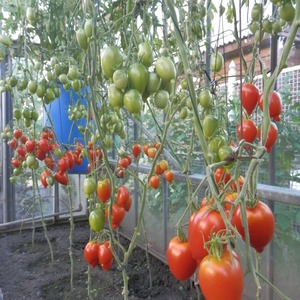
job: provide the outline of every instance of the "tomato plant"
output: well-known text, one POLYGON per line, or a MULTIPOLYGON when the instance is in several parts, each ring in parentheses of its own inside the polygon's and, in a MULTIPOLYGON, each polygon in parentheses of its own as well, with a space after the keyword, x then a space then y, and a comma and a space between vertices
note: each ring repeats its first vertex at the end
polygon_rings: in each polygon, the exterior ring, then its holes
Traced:
POLYGON ((177 235, 170 240, 166 251, 167 261, 171 272, 175 278, 182 281, 186 280, 192 276, 195 271, 197 267, 197 263, 192 256, 191 251, 189 245, 187 241, 181 241, 177 235))

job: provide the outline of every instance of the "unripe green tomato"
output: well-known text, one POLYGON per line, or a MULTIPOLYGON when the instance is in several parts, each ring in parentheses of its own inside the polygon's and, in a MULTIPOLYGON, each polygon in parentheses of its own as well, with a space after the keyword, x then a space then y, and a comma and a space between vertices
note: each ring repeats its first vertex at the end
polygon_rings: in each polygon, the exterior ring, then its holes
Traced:
POLYGON ((92 211, 89 216, 89 224, 92 230, 97 233, 100 233, 103 228, 104 228, 105 220, 105 215, 103 210, 99 209, 96 209, 92 211))
POLYGON ((13 87, 17 86, 18 81, 16 77, 15 76, 11 76, 13 77, 10 77, 9 84, 12 88, 13 87))
POLYGON ((161 79, 156 72, 149 72, 148 80, 146 89, 149 94, 151 94, 156 93, 159 89, 161 85, 161 79))
POLYGON ((253 35, 258 29, 259 31, 259 23, 256 21, 252 21, 249 25, 249 29, 253 35))
POLYGON ((279 8, 279 14, 280 18, 289 23, 292 23, 293 19, 294 21, 295 13, 295 9, 291 1, 289 0, 285 0, 279 8))
POLYGON ((212 71, 216 73, 221 71, 223 69, 224 65, 224 60, 223 55, 219 52, 215 52, 211 54, 210 61, 210 66, 212 71))
POLYGON ((48 104, 52 102, 55 98, 55 94, 52 88, 48 87, 50 88, 47 88, 45 92, 44 99, 45 104, 48 104))
POLYGON ((108 88, 108 97, 110 105, 114 108, 119 108, 123 107, 124 103, 123 99, 124 97, 124 93, 119 89, 114 85, 116 84, 111 84, 108 88))
POLYGON ((170 58, 163 56, 162 56, 158 58, 155 64, 155 70, 156 72, 162 80, 167 82, 171 80, 176 78, 176 69, 174 64, 170 58))
POLYGON ((23 117, 27 120, 31 119, 31 112, 29 108, 27 107, 25 107, 22 112, 23 117))
POLYGON ((44 85, 40 83, 37 85, 36 94, 39 98, 43 98, 45 94, 46 90, 46 89, 45 85, 44 85))
POLYGON ((188 115, 188 111, 187 107, 183 106, 185 107, 182 107, 179 114, 179 118, 183 120, 184 119, 186 119, 188 115))
POLYGON ((83 186, 84 192, 87 198, 88 198, 95 193, 97 186, 97 185, 96 181, 94 177, 88 177, 86 178, 85 178, 83 186))
POLYGON ((20 120, 22 116, 22 113, 20 109, 16 108, 15 108, 13 112, 13 115, 16 120, 20 120))
POLYGON ((149 42, 143 42, 139 44, 138 54, 138 58, 139 60, 144 66, 149 67, 150 67, 153 62, 153 55, 152 48, 149 42))
POLYGON ((263 22, 262 27, 263 30, 268 33, 272 33, 272 23, 269 19, 265 19, 263 22))
POLYGON ((73 65, 72 64, 69 68, 67 76, 72 80, 74 80, 78 79, 79 73, 77 66, 73 65))
POLYGON ((280 33, 282 31, 282 27, 279 21, 275 21, 272 25, 272 29, 274 33, 280 33))
POLYGON ((31 118, 33 121, 37 121, 39 116, 37 111, 36 110, 32 110, 31 113, 31 118))
POLYGON ((137 90, 138 90, 142 95, 145 90, 147 85, 148 79, 148 71, 144 65, 140 63, 133 63, 128 69, 128 75, 129 83, 131 86, 133 88, 137 90))
POLYGON ((262 30, 257 30, 254 35, 254 36, 256 43, 260 43, 262 40, 264 36, 264 31, 262 30))
POLYGON ((87 50, 89 45, 87 37, 84 29, 82 28, 80 28, 80 29, 76 31, 76 38, 79 45, 81 49, 83 49, 85 51, 87 50))
POLYGON ((129 89, 124 95, 124 99, 123 97, 125 107, 130 113, 134 114, 138 114, 141 112, 143 103, 142 97, 139 91, 135 89, 129 89))
POLYGON ((262 9, 262 4, 256 3, 255 3, 252 9, 251 13, 251 17, 253 21, 257 21, 259 22, 261 21, 262 13, 263 12, 262 9))
POLYGON ((126 89, 128 82, 128 76, 127 72, 123 69, 117 69, 113 74, 113 82, 117 88, 121 90, 126 89))
POLYGON ((87 38, 91 38, 93 34, 94 23, 93 19, 90 19, 86 20, 86 21, 84 25, 85 35, 86 33, 87 38))
POLYGON ((17 87, 18 91, 22 91, 26 89, 28 84, 28 80, 27 79, 23 79, 19 81, 18 82, 17 87))
POLYGON ((204 118, 203 123, 203 131, 206 138, 208 138, 212 137, 216 130, 218 126, 218 120, 215 116, 211 115, 208 115, 204 118))
POLYGON ((206 89, 202 89, 199 95, 198 100, 199 104, 204 108, 209 108, 211 106, 212 102, 212 96, 210 91, 208 90, 210 89, 204 88, 206 89))
POLYGON ((34 80, 30 80, 27 87, 29 92, 32 94, 35 94, 37 89, 37 82, 34 80))
POLYGON ((58 76, 59 81, 63 84, 67 84, 69 81, 68 76, 65 74, 63 73, 58 76))
POLYGON ((123 61, 123 57, 119 50, 116 46, 110 46, 102 50, 101 55, 101 67, 104 74, 107 78, 111 80, 116 69, 117 70, 122 65, 123 61))
POLYGON ((165 109, 167 107, 169 100, 169 93, 167 91, 163 90, 159 90, 154 96, 154 103, 157 108, 161 109, 165 109))

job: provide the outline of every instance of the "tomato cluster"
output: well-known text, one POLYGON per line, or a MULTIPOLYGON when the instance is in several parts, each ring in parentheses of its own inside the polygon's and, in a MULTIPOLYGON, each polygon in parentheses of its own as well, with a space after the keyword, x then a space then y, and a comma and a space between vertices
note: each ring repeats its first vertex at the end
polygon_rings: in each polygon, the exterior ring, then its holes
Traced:
POLYGON ((101 243, 97 241, 93 241, 88 242, 85 247, 84 250, 84 257, 87 263, 93 267, 94 268, 98 265, 105 271, 109 271, 113 263, 113 254, 111 250, 111 246, 109 241, 105 241, 101 243))
MULTIPOLYGON (((282 104, 281 95, 275 91, 271 91, 268 97, 268 103, 269 115, 274 121, 271 122, 268 131, 266 140, 264 145, 266 148, 267 152, 271 152, 272 146, 276 143, 278 136, 278 129, 275 121, 280 121, 280 115, 282 111, 282 104)), ((243 83, 241 90, 241 104, 246 111, 249 118, 257 106, 258 106, 263 113, 263 101, 264 95, 259 93, 258 88, 254 84, 248 83, 243 83)), ((258 128, 253 120, 248 118, 243 120, 237 127, 237 133, 239 139, 243 139, 250 144, 253 143, 257 136, 260 141, 261 139, 261 126, 258 128)))
MULTIPOLYGON (((56 141, 53 131, 46 126, 38 136, 33 136, 27 128, 22 129, 15 127, 12 132, 7 127, 4 131, 2 137, 7 138, 9 146, 13 152, 13 155, 11 161, 11 165, 13 168, 13 174, 10 179, 12 183, 15 183, 17 176, 25 174, 27 169, 36 170, 39 168, 41 163, 43 163, 43 170, 40 174, 40 181, 43 187, 51 186, 56 182, 65 185, 68 183, 68 170, 72 170, 75 165, 81 165, 83 157, 83 146, 79 143, 77 143, 74 149, 70 149, 63 151, 56 141)), ((30 109, 24 108, 21 115, 19 111, 15 110, 14 114, 15 118, 19 118, 23 117, 25 123, 28 119, 27 114, 31 116, 30 109)))
POLYGON ((138 44, 137 55, 137 61, 132 62, 129 66, 124 66, 123 55, 117 46, 109 46, 103 49, 101 53, 101 67, 104 75, 110 82, 108 89, 108 100, 111 107, 118 110, 124 106, 129 113, 136 115, 140 114, 143 108, 143 103, 150 96, 154 107, 161 109, 165 109, 168 105, 170 101, 170 94, 172 90, 172 83, 175 79, 176 75, 175 65, 169 57, 163 56, 158 57, 154 63, 154 59, 152 47, 147 41, 138 44))

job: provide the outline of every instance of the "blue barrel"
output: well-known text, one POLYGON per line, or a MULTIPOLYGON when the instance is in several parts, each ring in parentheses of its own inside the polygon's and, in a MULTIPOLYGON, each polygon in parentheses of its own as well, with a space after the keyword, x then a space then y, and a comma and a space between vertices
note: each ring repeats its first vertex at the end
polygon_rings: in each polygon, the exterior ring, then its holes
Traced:
MULTIPOLYGON (((60 83, 60 96, 52 102, 46 106, 47 113, 45 113, 45 125, 52 127, 55 133, 57 140, 63 150, 64 146, 69 149, 74 149, 75 142, 79 142, 85 145, 83 136, 78 129, 78 126, 86 126, 86 119, 81 119, 77 121, 73 121, 69 119, 68 108, 77 104, 83 104, 86 108, 87 102, 85 98, 87 91, 85 87, 77 94, 71 87, 67 92, 64 88, 60 83)), ((75 164, 74 165, 73 169, 68 171, 68 173, 73 174, 80 174, 87 173, 87 168, 88 162, 87 158, 84 158, 81 165, 79 166, 75 164)))

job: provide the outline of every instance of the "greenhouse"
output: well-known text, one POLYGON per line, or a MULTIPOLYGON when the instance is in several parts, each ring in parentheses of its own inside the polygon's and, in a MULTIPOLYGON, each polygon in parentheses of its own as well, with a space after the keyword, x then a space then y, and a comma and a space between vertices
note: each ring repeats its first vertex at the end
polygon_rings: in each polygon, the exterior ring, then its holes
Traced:
POLYGON ((299 300, 300 230, 300 40, 300 0, 294 0, 172 0, 37 0, 27 1, 1 0, 0 33, 0 300, 28 299, 90 299, 255 300, 299 300))

